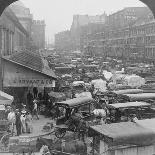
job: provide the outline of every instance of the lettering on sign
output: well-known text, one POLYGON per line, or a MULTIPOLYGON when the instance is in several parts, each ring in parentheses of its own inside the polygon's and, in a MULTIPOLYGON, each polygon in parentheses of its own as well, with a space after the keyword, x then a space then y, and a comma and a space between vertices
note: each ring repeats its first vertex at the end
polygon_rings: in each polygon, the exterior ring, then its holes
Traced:
POLYGON ((11 85, 13 86, 17 86, 21 87, 26 86, 34 86, 39 87, 37 86, 48 87, 55 87, 55 81, 50 79, 15 79, 13 80, 11 85))

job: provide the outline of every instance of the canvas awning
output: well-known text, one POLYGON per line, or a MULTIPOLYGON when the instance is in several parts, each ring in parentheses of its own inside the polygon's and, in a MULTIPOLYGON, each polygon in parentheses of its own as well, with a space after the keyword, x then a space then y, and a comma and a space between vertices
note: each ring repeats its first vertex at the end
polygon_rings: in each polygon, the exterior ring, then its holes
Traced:
POLYGON ((64 93, 55 92, 51 91, 52 92, 48 93, 49 96, 54 98, 61 99, 66 97, 64 93))
POLYGON ((12 101, 13 103, 14 97, 12 96, 7 94, 7 93, 0 91, 0 105, 11 105, 12 101))

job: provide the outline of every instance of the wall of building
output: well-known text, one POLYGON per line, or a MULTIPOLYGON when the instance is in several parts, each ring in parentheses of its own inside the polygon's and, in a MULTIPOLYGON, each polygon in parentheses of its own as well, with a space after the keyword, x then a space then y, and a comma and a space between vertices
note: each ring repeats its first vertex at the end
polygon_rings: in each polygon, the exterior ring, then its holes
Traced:
POLYGON ((38 47, 40 49, 44 49, 45 47, 45 21, 41 20, 33 20, 32 28, 32 32, 31 35, 32 33, 32 38, 34 45, 38 47))
MULTIPOLYGON (((89 45, 89 46, 95 53, 101 51, 101 54, 108 56, 111 56, 119 58, 125 58, 129 59, 131 58, 141 60, 145 59, 146 60, 150 60, 155 58, 155 22, 151 17, 150 11, 145 12, 145 17, 142 11, 143 10, 148 10, 148 8, 141 8, 141 13, 139 7, 138 11, 137 16, 135 15, 137 19, 131 24, 125 23, 129 26, 127 26, 116 28, 119 25, 114 25, 115 29, 113 28, 94 34, 89 34, 84 41, 85 45, 89 45)), ((113 23, 117 23, 117 19, 119 21, 117 18, 113 18, 113 23)), ((124 10, 118 12, 118 15, 123 12, 124 12, 124 10)), ((114 14, 116 17, 117 13, 114 14)))
POLYGON ((17 51, 26 47, 27 43, 27 39, 28 35, 26 31, 19 22, 17 18, 9 8, 7 8, 3 13, 0 19, 0 46, 1 44, 0 48, 1 54, 7 56, 5 55, 10 55, 16 51, 17 51))

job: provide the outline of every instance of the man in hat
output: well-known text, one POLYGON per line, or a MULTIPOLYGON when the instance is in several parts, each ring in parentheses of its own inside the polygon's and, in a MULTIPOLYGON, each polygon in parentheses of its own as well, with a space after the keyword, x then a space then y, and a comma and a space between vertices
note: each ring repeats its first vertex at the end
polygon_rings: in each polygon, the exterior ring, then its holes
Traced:
POLYGON ((38 102, 35 98, 33 102, 34 104, 34 106, 32 114, 32 119, 34 116, 34 114, 39 121, 38 110, 38 105, 37 104, 38 102))
POLYGON ((22 133, 25 133, 26 131, 26 122, 25 124, 26 117, 26 113, 27 113, 25 109, 24 108, 21 112, 21 116, 20 117, 21 123, 22 133))

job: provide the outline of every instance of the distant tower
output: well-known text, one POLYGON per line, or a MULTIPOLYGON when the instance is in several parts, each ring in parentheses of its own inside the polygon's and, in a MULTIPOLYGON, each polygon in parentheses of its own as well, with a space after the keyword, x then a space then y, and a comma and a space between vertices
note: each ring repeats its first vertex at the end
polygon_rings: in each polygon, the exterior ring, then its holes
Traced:
POLYGON ((39 48, 40 49, 44 49, 45 47, 45 25, 46 27, 45 22, 44 20, 33 20, 32 31, 32 38, 35 46, 39 48))

